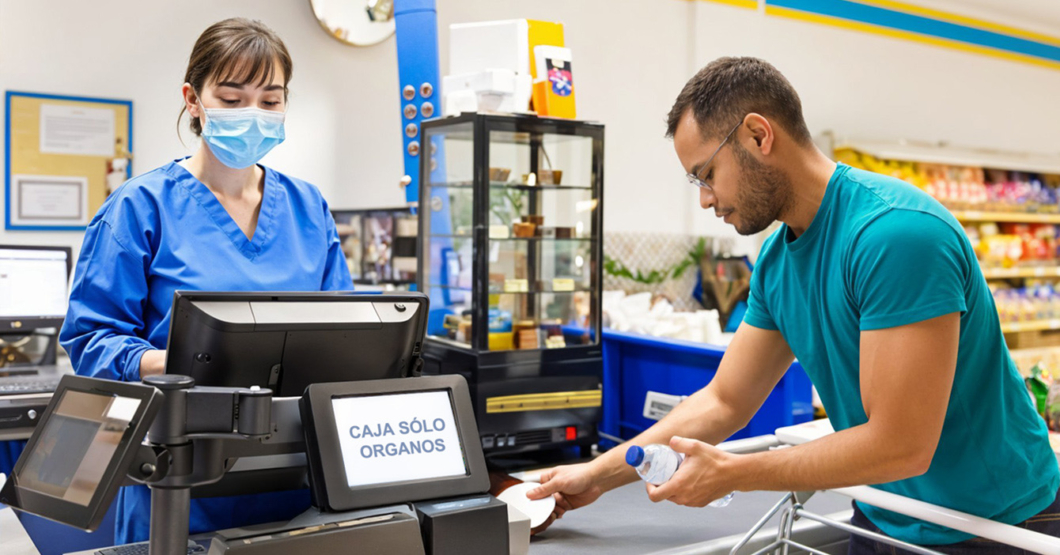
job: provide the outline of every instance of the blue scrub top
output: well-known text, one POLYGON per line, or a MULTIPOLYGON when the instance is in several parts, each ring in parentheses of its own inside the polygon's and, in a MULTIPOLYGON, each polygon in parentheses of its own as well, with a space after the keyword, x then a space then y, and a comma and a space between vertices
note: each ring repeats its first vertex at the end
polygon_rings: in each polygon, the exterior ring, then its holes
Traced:
MULTIPOLYGON (((108 198, 89 225, 75 272, 67 316, 59 337, 79 375, 139 382, 140 359, 146 350, 166 348, 173 297, 175 290, 226 291, 314 291, 353 290, 353 285, 332 216, 320 192, 314 186, 264 167, 264 192, 254 237, 249 240, 210 190, 183 167, 173 162, 126 182, 108 198)), ((191 500, 191 533, 292 518, 309 506, 308 490, 270 494, 191 500)), ((148 539, 150 496, 145 486, 123 488, 118 498, 116 544, 148 539)))

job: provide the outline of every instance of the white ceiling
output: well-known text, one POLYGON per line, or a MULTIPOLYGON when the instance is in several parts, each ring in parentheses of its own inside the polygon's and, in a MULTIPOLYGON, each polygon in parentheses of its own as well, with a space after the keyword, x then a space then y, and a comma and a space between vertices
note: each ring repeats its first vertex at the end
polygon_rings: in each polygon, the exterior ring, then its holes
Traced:
POLYGON ((1060 38, 1060 0, 903 0, 907 3, 929 8, 977 18, 996 23, 1036 32, 1060 38))

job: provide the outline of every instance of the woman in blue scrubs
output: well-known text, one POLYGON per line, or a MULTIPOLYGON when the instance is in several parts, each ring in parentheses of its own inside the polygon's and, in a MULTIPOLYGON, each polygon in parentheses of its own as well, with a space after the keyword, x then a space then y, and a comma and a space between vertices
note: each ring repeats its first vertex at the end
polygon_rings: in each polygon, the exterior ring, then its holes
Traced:
MULTIPOLYGON (((282 41, 263 23, 231 18, 211 26, 199 37, 192 51, 182 91, 192 130, 202 141, 196 153, 129 180, 109 197, 88 227, 75 274, 68 313, 59 337, 78 374, 127 381, 163 372, 171 307, 175 290, 230 291, 299 291, 352 290, 352 282, 328 206, 314 186, 256 163, 284 138, 284 123, 292 61, 282 41)), ((194 533, 291 518, 309 507, 308 490, 256 495, 191 500, 190 532, 194 533)), ((118 496, 116 544, 148 539, 150 494, 146 486, 124 487, 118 496)))

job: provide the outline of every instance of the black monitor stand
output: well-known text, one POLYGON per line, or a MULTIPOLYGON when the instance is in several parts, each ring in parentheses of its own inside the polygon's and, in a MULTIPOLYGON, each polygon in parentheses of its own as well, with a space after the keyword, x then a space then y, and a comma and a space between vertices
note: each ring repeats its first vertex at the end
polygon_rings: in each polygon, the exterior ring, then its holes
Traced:
POLYGON ((184 554, 187 550, 191 487, 216 482, 224 475, 226 458, 242 455, 267 455, 289 453, 304 449, 303 445, 269 441, 272 430, 272 393, 269 389, 195 387, 193 379, 179 375, 158 375, 144 378, 144 384, 155 387, 164 394, 162 405, 148 433, 149 446, 142 447, 134 464, 129 469, 129 479, 147 485, 151 490, 151 514, 149 548, 152 554, 184 554))
MULTIPOLYGON (((225 460, 236 457, 273 455, 306 451, 306 445, 300 418, 284 408, 283 403, 298 399, 273 399, 271 390, 254 388, 245 389, 195 386, 193 379, 177 374, 146 377, 144 383, 160 390, 165 397, 147 436, 150 446, 143 446, 127 474, 131 480, 148 485, 151 490, 151 513, 149 551, 151 555, 184 555, 187 551, 191 488, 216 482, 225 474, 225 460)), ((232 555, 256 555, 293 552, 338 552, 355 543, 367 552, 443 555, 470 552, 495 555, 508 554, 507 506, 486 493, 410 504, 394 498, 391 502, 354 511, 324 512, 315 507, 289 522, 214 532, 211 550, 232 555)), ((406 380, 388 380, 398 391, 406 380)))

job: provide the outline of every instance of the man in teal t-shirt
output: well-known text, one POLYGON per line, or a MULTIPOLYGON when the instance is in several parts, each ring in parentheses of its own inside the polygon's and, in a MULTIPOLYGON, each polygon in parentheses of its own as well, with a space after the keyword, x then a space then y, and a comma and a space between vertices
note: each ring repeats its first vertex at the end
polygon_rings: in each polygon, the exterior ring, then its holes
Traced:
MULTIPOLYGON (((735 490, 815 490, 869 484, 879 489, 1060 537, 1060 469, 1049 445, 1045 423, 1036 413, 1006 347, 995 305, 970 244, 957 220, 930 196, 903 181, 834 163, 812 144, 796 91, 769 63, 751 58, 723 58, 710 63, 687 83, 670 113, 668 133, 691 182, 700 187, 700 203, 744 234, 760 233, 777 220, 784 224, 764 243, 753 274, 747 312, 712 382, 630 444, 668 443, 687 458, 672 479, 662 486, 647 486, 651 499, 700 507, 735 490), (794 448, 747 455, 727 454, 711 447, 744 426, 779 380, 795 356, 814 382, 837 433, 794 448)), ((548 470, 530 497, 556 496, 557 517, 637 478, 622 459, 625 447, 614 449, 590 463, 548 470)), ((967 542, 972 536, 858 502, 853 523, 910 543, 939 546, 948 553, 987 547, 1005 553, 1004 546, 967 542)), ((874 542, 851 537, 851 553, 873 553, 874 542)))

